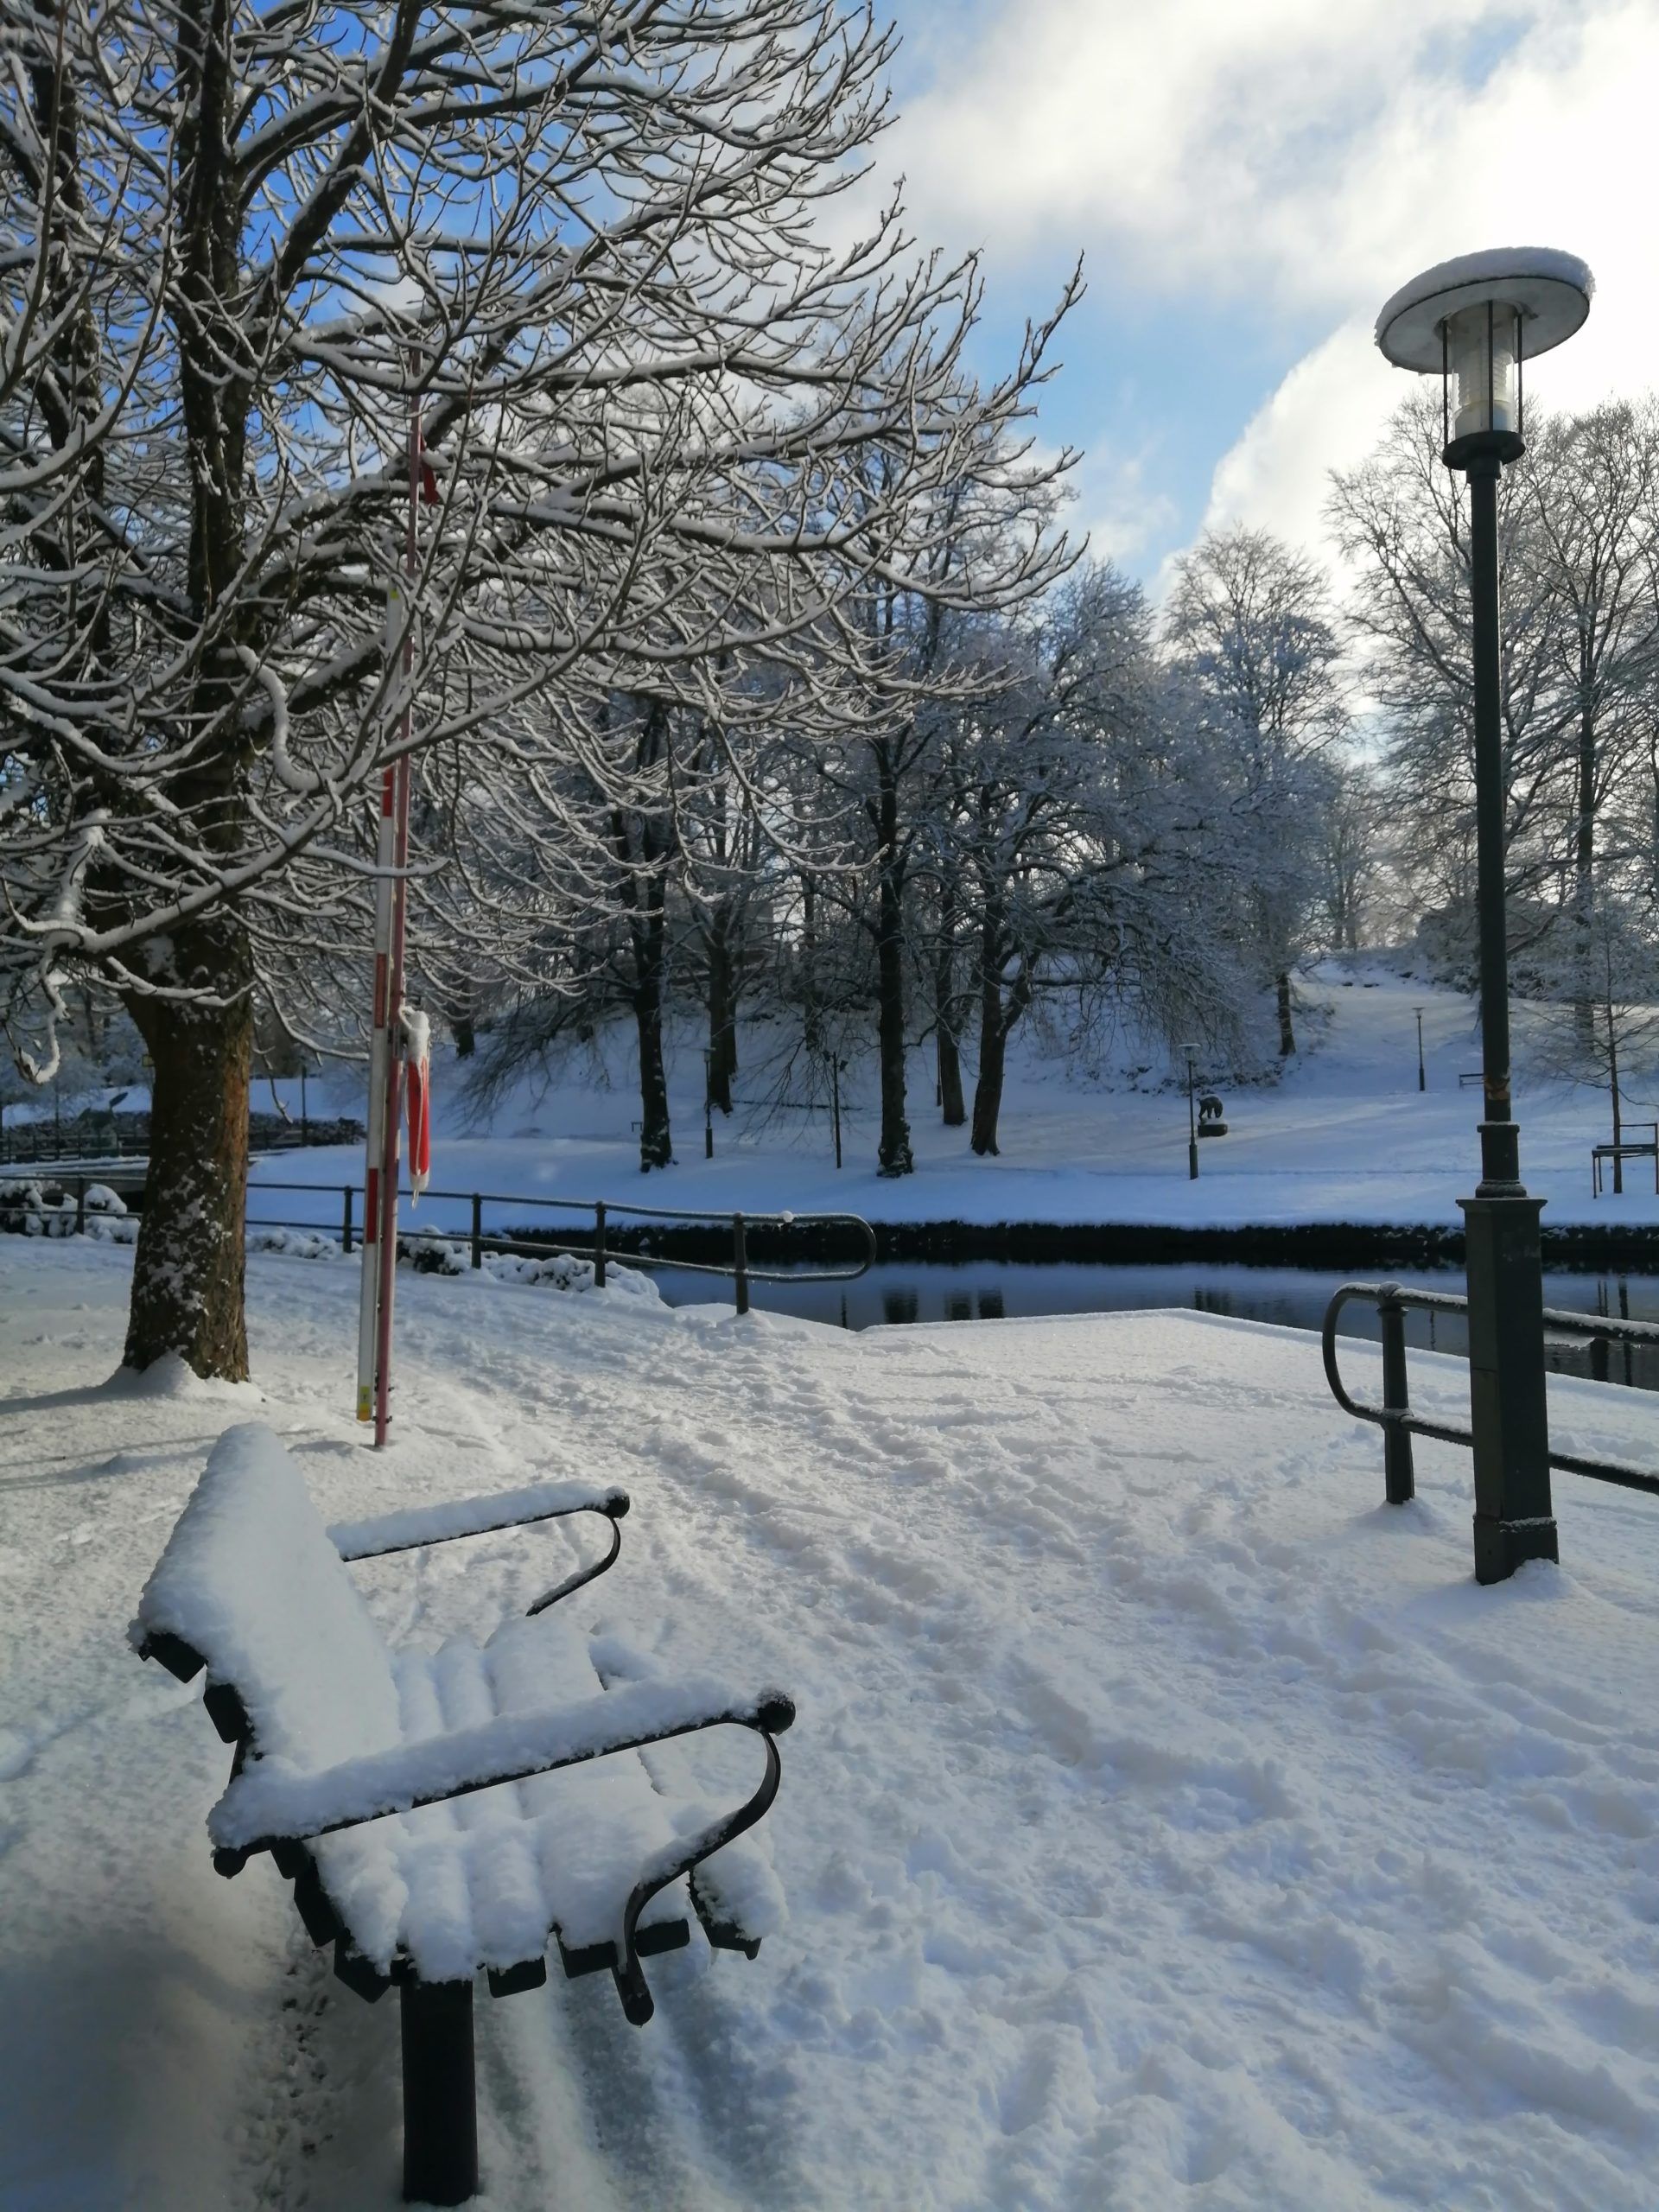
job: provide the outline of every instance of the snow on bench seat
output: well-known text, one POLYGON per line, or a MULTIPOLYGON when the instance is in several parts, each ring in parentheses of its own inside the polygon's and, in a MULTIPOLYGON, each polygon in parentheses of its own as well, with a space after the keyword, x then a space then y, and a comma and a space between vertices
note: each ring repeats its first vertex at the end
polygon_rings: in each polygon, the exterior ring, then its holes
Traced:
MULTIPOLYGON (((383 1976, 408 1967, 423 1982, 454 1981, 541 1961, 552 1931, 572 1973, 617 1964, 629 1893, 709 1823, 709 1807, 663 1796, 633 1750, 552 1773, 525 1770, 696 1728, 726 1713, 746 1726, 787 1726, 787 1700, 736 1699, 713 1680, 640 1681, 603 1691, 584 1637, 551 1614, 505 1624, 485 1646, 454 1638, 435 1651, 389 1651, 340 1554, 380 1552, 585 1507, 616 1514, 616 1491, 543 1484, 500 1499, 416 1510, 325 1531, 295 1463, 269 1428, 247 1423, 222 1436, 143 1592, 130 1635, 141 1652, 167 1637, 207 1662, 210 1689, 226 1684, 239 1700, 252 1752, 209 1816, 213 1842, 231 1856, 275 1840, 302 1840, 351 1948, 383 1976)), ((696 1871, 696 1904, 714 1936, 750 1950, 781 1918, 781 1897, 768 1864, 753 1846, 734 1839, 696 1871)), ((639 1920, 638 1948, 645 1954, 690 1940, 682 1878, 650 1898, 639 1920)))

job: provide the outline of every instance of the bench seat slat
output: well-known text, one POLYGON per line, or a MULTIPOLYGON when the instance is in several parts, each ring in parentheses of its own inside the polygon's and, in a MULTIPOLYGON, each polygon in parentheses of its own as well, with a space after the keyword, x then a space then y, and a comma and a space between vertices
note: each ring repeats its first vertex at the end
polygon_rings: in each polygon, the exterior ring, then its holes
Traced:
MULTIPOLYGON (((365 1955, 383 1971, 401 1954, 424 1980, 461 1979, 480 1965, 501 1974, 541 1956, 556 1932, 565 1963, 580 1957, 583 1972, 613 1966, 628 1893, 640 1866, 674 1840, 669 1806, 653 1788, 635 1752, 621 1752, 594 1764, 500 1787, 318 1839, 314 1846, 323 1886, 365 1955), (362 1900, 372 1897, 372 1918, 365 1922, 362 1900)), ((507 1624, 486 1648, 454 1638, 435 1654, 406 1649, 394 1658, 405 1742, 415 1743, 509 1713, 591 1700, 600 1686, 582 1637, 553 1616, 507 1624)), ((641 1952, 683 1946, 691 1933, 683 1884, 653 1897, 641 1917, 641 1952)))

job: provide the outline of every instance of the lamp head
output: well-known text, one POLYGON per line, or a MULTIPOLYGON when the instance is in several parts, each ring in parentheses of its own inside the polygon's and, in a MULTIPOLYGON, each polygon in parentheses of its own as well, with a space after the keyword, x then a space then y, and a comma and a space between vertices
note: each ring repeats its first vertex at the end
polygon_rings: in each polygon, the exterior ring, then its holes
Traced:
POLYGON ((1552 248, 1502 248, 1460 257, 1425 271, 1391 296, 1378 317, 1374 337, 1384 357, 1397 366, 1442 377, 1446 461, 1455 469, 1484 454, 1508 462, 1524 452, 1522 363, 1563 342, 1581 327, 1589 312, 1595 282, 1585 262, 1552 248))

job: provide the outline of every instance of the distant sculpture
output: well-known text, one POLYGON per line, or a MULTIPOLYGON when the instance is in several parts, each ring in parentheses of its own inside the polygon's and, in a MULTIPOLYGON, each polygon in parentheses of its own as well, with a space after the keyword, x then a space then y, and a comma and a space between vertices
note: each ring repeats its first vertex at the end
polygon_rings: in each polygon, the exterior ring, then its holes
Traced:
POLYGON ((1218 1137, 1227 1134, 1228 1126, 1224 1117, 1224 1103, 1220 1097, 1213 1094, 1202 1094, 1198 1100, 1198 1116, 1197 1133, 1200 1138, 1218 1137))

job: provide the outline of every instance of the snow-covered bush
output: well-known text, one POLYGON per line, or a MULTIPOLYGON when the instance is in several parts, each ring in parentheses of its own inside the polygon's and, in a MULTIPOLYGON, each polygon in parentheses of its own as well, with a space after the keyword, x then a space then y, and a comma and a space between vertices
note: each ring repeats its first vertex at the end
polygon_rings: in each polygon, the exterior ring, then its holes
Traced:
POLYGON ((289 1227, 268 1226, 250 1228, 245 1243, 249 1252, 270 1252, 307 1260, 329 1260, 340 1256, 340 1242, 321 1232, 289 1227))
MULTIPOLYGON (((35 1176, 0 1180, 0 1232, 60 1238, 76 1234, 79 1207, 75 1195, 55 1178, 35 1176)), ((137 1227, 118 1193, 105 1185, 94 1184, 87 1187, 83 1203, 86 1234, 98 1242, 133 1243, 137 1227)))

